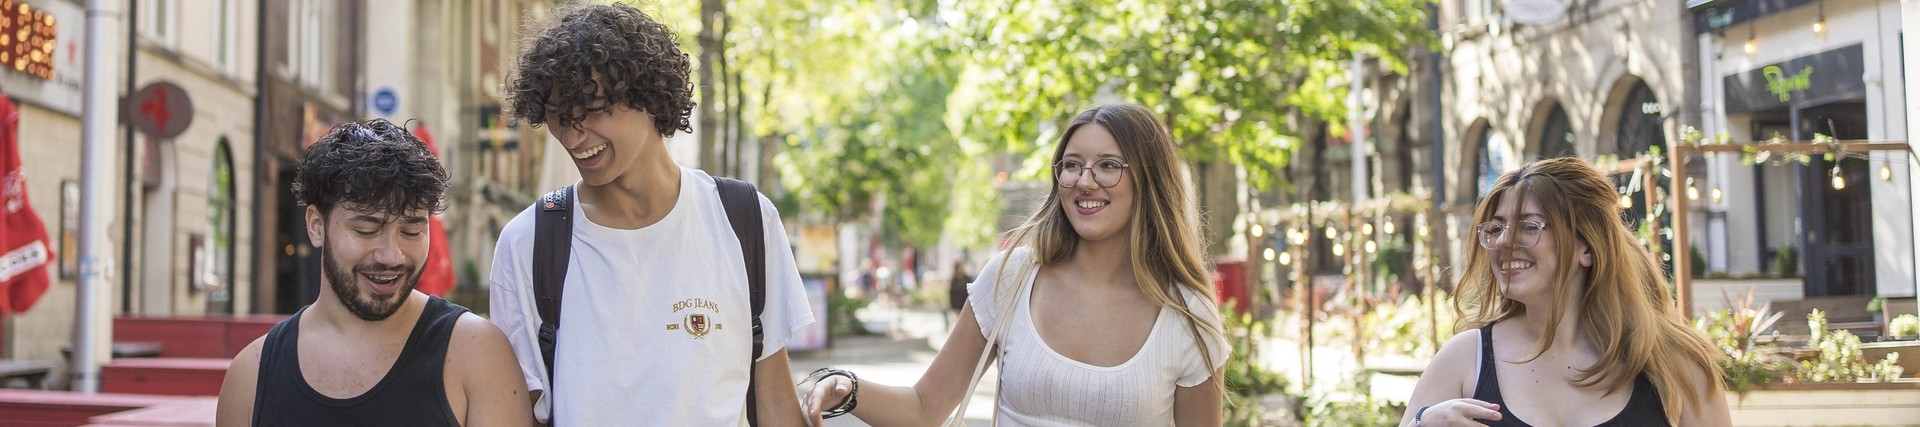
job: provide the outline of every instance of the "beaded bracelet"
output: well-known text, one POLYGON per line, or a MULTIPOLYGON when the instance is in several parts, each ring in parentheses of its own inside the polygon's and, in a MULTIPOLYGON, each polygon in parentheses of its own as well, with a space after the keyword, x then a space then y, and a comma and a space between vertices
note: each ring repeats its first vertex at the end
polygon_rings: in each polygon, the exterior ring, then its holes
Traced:
POLYGON ((849 394, 836 406, 821 413, 822 417, 828 419, 833 418, 851 413, 857 405, 856 397, 859 389, 859 382, 858 377, 849 371, 831 368, 820 368, 809 374, 809 378, 818 381, 833 376, 840 376, 848 378, 852 384, 849 394))

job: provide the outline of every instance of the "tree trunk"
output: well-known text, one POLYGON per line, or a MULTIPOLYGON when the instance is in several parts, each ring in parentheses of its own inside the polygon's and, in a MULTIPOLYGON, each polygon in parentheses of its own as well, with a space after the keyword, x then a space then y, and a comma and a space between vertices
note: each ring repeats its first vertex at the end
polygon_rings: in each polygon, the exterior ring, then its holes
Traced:
POLYGON ((717 142, 719 138, 719 120, 716 116, 714 86, 714 67, 723 60, 724 50, 720 21, 724 15, 724 4, 722 0, 701 0, 701 31, 699 36, 700 52, 698 68, 699 91, 698 108, 698 124, 695 133, 698 139, 699 167, 717 173, 720 169, 717 142))

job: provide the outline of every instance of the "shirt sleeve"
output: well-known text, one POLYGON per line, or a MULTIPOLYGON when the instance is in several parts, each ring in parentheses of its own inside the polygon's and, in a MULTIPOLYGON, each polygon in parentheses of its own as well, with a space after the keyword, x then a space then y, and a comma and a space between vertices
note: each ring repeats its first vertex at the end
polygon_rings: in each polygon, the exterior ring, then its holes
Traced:
MULTIPOLYGON (((1176 380, 1176 385, 1183 387, 1193 387, 1205 382, 1213 373, 1224 365, 1228 355, 1228 348, 1221 334, 1208 332, 1208 328, 1203 326, 1198 329, 1207 348, 1207 353, 1212 363, 1211 367, 1206 366, 1206 358, 1200 357, 1199 347, 1189 340, 1188 344, 1182 347, 1192 356, 1176 380)), ((1212 331, 1224 332, 1220 308, 1209 298, 1182 287, 1181 291, 1186 301, 1186 305, 1201 321, 1212 324, 1212 331)), ((1192 336, 1191 332, 1182 336, 1192 336)))
POLYGON ((800 330, 815 322, 815 316, 811 310, 792 249, 778 211, 766 196, 760 194, 761 216, 763 223, 765 262, 767 278, 766 289, 767 306, 761 316, 764 348, 760 360, 780 351, 800 330))
POLYGON ((1014 286, 1001 286, 1000 283, 1017 284, 1029 258, 1030 250, 1025 246, 998 253, 989 259, 973 282, 967 286, 968 292, 968 300, 971 305, 982 335, 988 337, 992 335, 1002 307, 1008 302, 1000 298, 1016 298, 1018 295, 1002 295, 1001 289, 1014 286))
POLYGON ((489 320, 500 328, 507 337, 529 390, 543 390, 542 396, 534 406, 535 415, 544 421, 550 412, 550 390, 546 383, 547 375, 538 338, 539 321, 534 299, 530 269, 532 238, 532 208, 508 222, 499 235, 489 277, 489 320))

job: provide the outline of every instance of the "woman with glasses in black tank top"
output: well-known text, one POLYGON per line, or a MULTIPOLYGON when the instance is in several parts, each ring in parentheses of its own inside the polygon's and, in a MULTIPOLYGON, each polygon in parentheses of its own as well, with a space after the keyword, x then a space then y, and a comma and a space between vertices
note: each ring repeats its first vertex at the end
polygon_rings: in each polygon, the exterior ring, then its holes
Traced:
POLYGON ((1696 331, 1676 307, 1655 258, 1621 221, 1621 208, 1612 182, 1592 165, 1572 157, 1537 161, 1501 176, 1473 214, 1477 244, 1469 247, 1467 266, 1455 289, 1461 332, 1440 348, 1410 397, 1402 426, 1494 425, 1499 426, 1718 426, 1731 425, 1717 361, 1724 356, 1696 331))

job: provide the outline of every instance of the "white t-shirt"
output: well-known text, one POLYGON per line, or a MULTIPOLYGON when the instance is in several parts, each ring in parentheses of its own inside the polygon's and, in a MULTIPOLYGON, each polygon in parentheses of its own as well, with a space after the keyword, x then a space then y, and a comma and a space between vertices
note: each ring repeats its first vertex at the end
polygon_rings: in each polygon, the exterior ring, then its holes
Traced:
MULTIPOLYGON (((557 388, 549 387, 538 339, 539 316, 531 280, 536 210, 530 207, 508 223, 500 234, 490 279, 492 320, 507 334, 530 390, 547 390, 535 409, 537 417, 554 412, 563 426, 638 425, 744 425, 744 404, 751 364, 751 298, 739 242, 730 226, 712 178, 700 170, 682 167, 680 194, 672 210, 656 224, 634 230, 613 229, 594 223, 575 201, 572 252, 567 271, 555 364, 557 388)), ((779 214, 767 198, 760 196, 767 278, 763 328, 763 357, 781 351, 796 331, 814 321, 779 214)))
MULTIPOLYGON (((1206 367, 1184 316, 1170 308, 1162 308, 1142 348, 1129 360, 1111 368, 1086 364, 1061 355, 1046 345, 1033 325, 1029 303, 1034 278, 1033 269, 1021 269, 1031 263, 1031 249, 1025 246, 993 256, 969 288, 969 298, 983 335, 991 335, 997 322, 1004 318, 999 292, 1011 292, 1014 286, 997 286, 1002 261, 1011 258, 1004 274, 1009 280, 1020 280, 1026 292, 1015 294, 1017 306, 1005 335, 999 339, 999 388, 996 405, 998 423, 1015 426, 1166 426, 1172 424, 1175 387, 1193 387, 1206 381, 1214 370, 1206 367)), ((1217 306, 1209 299, 1181 289, 1187 305, 1216 327, 1221 326, 1217 306)), ((1215 370, 1227 359, 1222 342, 1208 342, 1215 370)))

